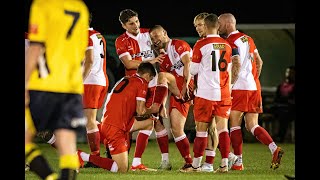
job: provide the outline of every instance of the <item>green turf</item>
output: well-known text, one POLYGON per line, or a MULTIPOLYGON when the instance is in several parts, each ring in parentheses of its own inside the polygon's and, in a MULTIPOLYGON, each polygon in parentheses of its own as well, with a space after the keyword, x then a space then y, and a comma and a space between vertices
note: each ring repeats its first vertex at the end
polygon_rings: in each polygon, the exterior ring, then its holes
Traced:
MULTIPOLYGON (((182 173, 177 170, 183 166, 184 162, 177 149, 174 142, 170 142, 169 155, 170 161, 174 167, 171 171, 143 172, 134 172, 130 171, 126 174, 114 173, 98 168, 90 168, 80 169, 80 172, 77 177, 78 180, 100 180, 105 179, 109 180, 114 179, 118 180, 129 179, 164 180, 172 179, 176 180, 183 179, 183 180, 190 179, 211 179, 218 180, 222 179, 239 180, 285 180, 284 175, 295 175, 295 144, 277 144, 283 148, 285 152, 279 168, 275 170, 270 169, 271 158, 271 154, 268 147, 259 143, 245 143, 243 146, 243 156, 245 171, 232 171, 232 170, 225 174, 197 172, 189 173, 182 173)), ((153 168, 157 168, 160 163, 161 159, 160 151, 155 140, 150 140, 146 150, 142 158, 142 162, 147 166, 153 168)), ((55 171, 58 171, 58 158, 55 150, 47 144, 39 144, 40 147, 43 153, 55 171)), ((38 180, 37 176, 30 172, 25 172, 25 180, 38 180)), ((218 151, 215 159, 214 168, 218 168, 221 157, 219 151, 218 151)), ((78 148, 79 148, 86 152, 90 152, 87 144, 78 144, 78 148)), ((129 165, 131 165, 133 152, 134 152, 135 143, 133 143, 129 156, 129 165)), ((193 144, 191 144, 190 151, 193 156, 192 149, 193 144)), ((105 148, 101 145, 101 153, 105 148)))

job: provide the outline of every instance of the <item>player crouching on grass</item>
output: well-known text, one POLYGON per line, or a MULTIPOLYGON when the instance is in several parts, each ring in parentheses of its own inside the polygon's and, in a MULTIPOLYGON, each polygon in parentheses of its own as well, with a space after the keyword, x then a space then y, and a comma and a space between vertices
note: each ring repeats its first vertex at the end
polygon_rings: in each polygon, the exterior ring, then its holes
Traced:
MULTIPOLYGON (((148 84, 156 75, 156 71, 152 64, 148 62, 145 62, 140 64, 137 70, 137 73, 132 76, 127 76, 118 81, 107 97, 100 133, 105 137, 104 142, 109 148, 112 159, 102 157, 88 154, 78 150, 78 153, 81 166, 84 164, 84 161, 90 162, 104 169, 114 172, 128 172, 128 149, 130 148, 129 143, 129 133, 140 130, 149 135, 145 140, 144 146, 139 147, 141 148, 145 148, 148 142, 148 138, 153 130, 154 118, 140 119, 142 116, 147 117, 153 113, 157 113, 159 111, 159 107, 153 106, 146 108, 146 99, 148 88, 148 84)), ((155 169, 144 169, 138 168, 144 170, 155 171, 155 169)), ((145 166, 142 163, 141 166, 145 166)))

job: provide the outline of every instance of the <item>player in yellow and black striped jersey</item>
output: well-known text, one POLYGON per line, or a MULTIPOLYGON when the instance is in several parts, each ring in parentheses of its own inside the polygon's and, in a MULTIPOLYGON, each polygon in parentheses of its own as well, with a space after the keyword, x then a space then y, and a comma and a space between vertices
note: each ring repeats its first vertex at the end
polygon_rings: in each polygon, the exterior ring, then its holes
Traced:
POLYGON ((89 13, 86 4, 81 0, 34 0, 31 6, 30 12, 28 36, 30 41, 30 45, 27 51, 26 58, 25 80, 26 86, 25 96, 26 108, 26 117, 25 154, 26 162, 30 164, 30 171, 35 172, 41 179, 57 179, 58 175, 54 173, 32 140, 36 132, 47 130, 54 131, 57 139, 57 148, 59 152, 59 167, 61 170, 59 180, 66 179, 76 179, 76 171, 79 167, 79 161, 76 152, 76 128, 85 127, 86 121, 84 117, 82 102, 83 85, 81 63, 85 55, 85 51, 88 43, 89 13))

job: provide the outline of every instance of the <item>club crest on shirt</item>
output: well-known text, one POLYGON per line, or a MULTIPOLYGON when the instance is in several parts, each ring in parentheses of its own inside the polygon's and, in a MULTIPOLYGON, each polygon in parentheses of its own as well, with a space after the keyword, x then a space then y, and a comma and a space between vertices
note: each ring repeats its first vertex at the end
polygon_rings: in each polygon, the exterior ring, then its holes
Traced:
POLYGON ((96 35, 98 39, 102 39, 103 36, 100 34, 98 34, 96 35))
POLYGON ((239 39, 244 43, 248 41, 248 37, 246 36, 244 36, 239 39))

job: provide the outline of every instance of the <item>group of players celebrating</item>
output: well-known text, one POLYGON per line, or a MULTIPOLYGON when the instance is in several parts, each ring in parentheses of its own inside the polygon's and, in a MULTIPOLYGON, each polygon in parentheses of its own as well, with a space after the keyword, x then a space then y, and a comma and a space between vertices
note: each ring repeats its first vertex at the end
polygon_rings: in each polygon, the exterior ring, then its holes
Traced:
MULTIPOLYGON (((142 170, 146 171, 171 170, 172 166, 169 157, 169 133, 163 123, 164 119, 170 121, 170 132, 184 162, 179 171, 184 172, 217 172, 224 173, 230 170, 244 170, 242 151, 242 137, 241 124, 244 119, 246 129, 252 133, 258 140, 269 148, 272 156, 271 169, 278 169, 284 150, 277 146, 267 131, 258 124, 258 117, 262 110, 261 88, 259 79, 263 62, 252 38, 236 29, 236 19, 231 13, 225 13, 218 16, 212 13, 201 13, 195 16, 193 23, 200 37, 193 47, 183 40, 170 38, 165 28, 160 25, 155 25, 150 28, 141 28, 138 13, 130 9, 126 9, 120 12, 119 20, 125 32, 115 40, 116 53, 125 67, 125 76, 116 83, 107 94, 109 84, 106 72, 106 43, 102 34, 90 27, 87 47, 82 64, 82 75, 84 90, 82 94, 82 108, 87 121, 85 124, 90 154, 77 149, 77 160, 74 155, 64 155, 61 170, 64 166, 75 171, 85 167, 85 163, 114 172, 122 172, 142 170), (157 169, 150 168, 144 165, 141 158, 153 130, 155 131, 157 143, 161 152, 161 163, 157 169), (193 110, 196 132, 196 136, 193 143, 193 158, 190 152, 190 143, 184 131, 184 126, 187 119, 188 112, 191 105, 195 106, 193 110), (128 167, 128 155, 132 141, 132 135, 134 131, 138 131, 132 164, 128 167), (213 168, 217 148, 221 153, 221 161, 218 168, 213 168), (100 143, 104 144, 109 153, 109 157, 101 157, 100 152, 100 143), (97 111, 103 107, 103 117, 97 122, 97 111), (165 106, 168 100, 169 109, 165 106), (205 154, 205 160, 202 164, 202 159, 205 154), (72 164, 74 160, 80 162, 72 164), (232 145, 233 152, 229 151, 232 145)), ((32 171, 38 172, 43 179, 49 177, 54 178, 58 176, 49 169, 45 174, 36 170, 35 165, 36 155, 32 156, 37 146, 26 141, 26 159, 32 171)), ((26 119, 39 120, 45 116, 35 113, 37 107, 32 103, 38 94, 30 91, 30 105, 26 103, 31 111, 26 119)), ((61 131, 51 131, 54 133, 45 133, 46 140, 55 147, 56 139, 61 138, 61 131)), ((34 43, 37 39, 37 32, 29 26, 29 32, 31 36, 30 42, 34 43)), ((61 179, 67 176, 72 171, 62 171, 61 179)), ((36 121, 35 126, 38 131, 45 130, 36 121)), ((61 123, 53 129, 64 128, 65 124, 61 123)), ((61 150, 62 142, 58 141, 58 150, 63 154, 61 150)), ((67 15, 77 15, 72 11, 67 11, 67 15)), ((69 128, 75 128, 75 123, 71 122, 69 128)), ((32 52, 25 55, 29 61, 32 52)))

